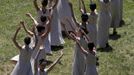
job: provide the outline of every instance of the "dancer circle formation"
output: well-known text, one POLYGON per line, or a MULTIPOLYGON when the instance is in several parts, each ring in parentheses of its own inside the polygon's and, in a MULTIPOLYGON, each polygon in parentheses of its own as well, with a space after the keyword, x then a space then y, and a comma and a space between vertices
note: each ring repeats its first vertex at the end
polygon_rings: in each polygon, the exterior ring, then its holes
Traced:
POLYGON ((48 75, 48 74, 54 67, 57 63, 61 62, 60 60, 63 56, 64 47, 63 46, 65 42, 63 36, 63 32, 69 39, 70 40, 74 40, 72 41, 76 42, 74 50, 74 54, 72 68, 72 75, 98 75, 97 67, 99 64, 98 60, 99 60, 96 53, 98 48, 102 50, 104 50, 109 47, 108 41, 109 37, 109 30, 111 26, 113 29, 113 36, 118 34, 116 28, 120 26, 123 22, 122 17, 122 3, 123 5, 122 0, 98 0, 98 5, 96 4, 94 0, 89 0, 89 5, 87 9, 90 9, 90 11, 87 11, 85 5, 84 0, 77 0, 78 2, 79 11, 81 12, 81 22, 77 22, 73 9, 73 4, 67 0, 44 0, 40 1, 41 5, 40 7, 39 4, 37 0, 33 0, 33 4, 36 10, 37 15, 37 19, 34 18, 31 13, 27 13, 26 16, 30 18, 32 20, 33 24, 34 25, 30 28, 33 30, 29 30, 26 25, 26 22, 22 21, 19 24, 19 26, 16 31, 13 38, 13 41, 15 45, 19 50, 20 53, 11 59, 11 61, 15 62, 16 65, 11 73, 11 75, 48 75), (23 28, 28 35, 28 36, 24 38, 24 44, 22 47, 16 39, 19 32, 22 28, 23 28), (59 48, 60 50, 59 51, 61 55, 53 62, 49 61, 51 60, 46 57, 48 56, 52 56, 54 52, 52 52, 54 48, 59 48), (99 6, 100 7, 99 11, 96 10, 97 6, 99 6))

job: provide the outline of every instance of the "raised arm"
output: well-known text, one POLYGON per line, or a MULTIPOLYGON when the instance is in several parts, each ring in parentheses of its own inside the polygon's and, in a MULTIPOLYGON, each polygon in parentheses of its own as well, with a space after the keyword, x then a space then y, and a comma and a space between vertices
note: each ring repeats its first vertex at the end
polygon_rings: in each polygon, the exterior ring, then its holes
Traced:
POLYGON ((64 23, 62 21, 61 24, 65 31, 66 35, 68 35, 68 37, 74 40, 74 37, 71 36, 67 30, 67 29, 64 23))
POLYGON ((86 13, 86 10, 85 5, 83 0, 81 0, 82 4, 81 11, 80 9, 81 13, 86 13))
POLYGON ((88 36, 87 35, 81 28, 81 32, 84 34, 86 41, 87 39, 87 43, 92 42, 91 38, 88 36))
POLYGON ((51 66, 46 69, 46 73, 50 72, 53 68, 60 60, 63 56, 63 52, 61 50, 61 55, 55 60, 51 66))
POLYGON ((80 48, 80 49, 86 56, 88 54, 87 50, 84 49, 80 44, 78 40, 76 40, 76 42, 80 48))
POLYGON ((52 10, 56 7, 59 1, 60 0, 54 0, 55 2, 53 6, 52 5, 52 10))
POLYGON ((80 9, 81 11, 81 0, 78 0, 79 11, 80 9))
POLYGON ((16 31, 14 36, 12 40, 13 40, 13 42, 18 49, 21 50, 22 48, 20 44, 16 41, 16 38, 18 33, 21 28, 22 27, 18 27, 18 29, 16 31))
POLYGON ((74 14, 73 7, 72 3, 69 2, 70 7, 72 15, 72 17, 77 27, 78 25, 79 27, 79 25, 76 19, 74 14))
POLYGON ((31 36, 33 36, 35 34, 29 30, 25 27, 24 21, 22 21, 20 22, 22 26, 26 32, 27 33, 31 36))
POLYGON ((37 0, 33 0, 34 5, 36 10, 39 11, 41 9, 38 7, 37 0))
POLYGON ((39 25, 38 24, 37 20, 29 13, 27 13, 26 16, 30 17, 33 22, 34 22, 35 26, 39 25))

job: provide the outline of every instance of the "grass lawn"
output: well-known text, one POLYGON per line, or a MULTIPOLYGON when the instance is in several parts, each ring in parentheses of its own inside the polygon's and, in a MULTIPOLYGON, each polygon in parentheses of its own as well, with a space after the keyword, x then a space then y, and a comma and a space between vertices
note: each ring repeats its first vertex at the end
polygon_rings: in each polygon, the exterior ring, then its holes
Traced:
MULTIPOLYGON (((99 75, 134 75, 134 33, 134 0, 123 0, 124 2, 124 6, 123 10, 124 10, 123 14, 123 18, 125 21, 125 25, 121 26, 123 27, 118 28, 118 33, 121 37, 116 40, 114 40, 110 39, 109 42, 113 50, 110 52, 102 52, 98 51, 97 55, 99 56, 100 67, 99 65, 98 70, 99 75)), ((25 16, 25 13, 29 12, 33 14, 35 16, 36 13, 34 8, 33 7, 32 0, 0 0, 0 75, 10 75, 10 73, 15 65, 10 62, 9 59, 14 56, 18 54, 18 50, 17 49, 12 42, 12 40, 11 39, 16 29, 19 22, 19 21, 23 20, 26 21, 30 28, 31 24, 31 20, 25 16)), ((71 75, 72 67, 73 54, 74 46, 74 42, 67 39, 65 39, 66 43, 65 44, 64 52, 64 56, 61 61, 62 61, 62 65, 58 64, 54 67, 54 69, 48 74, 51 75, 71 75)), ((76 16, 79 20, 80 13, 78 9, 77 0, 70 0, 73 4, 75 6, 73 6, 75 13, 76 16)), ((17 39, 20 41, 18 42, 22 42, 21 40, 23 39, 26 34, 25 33, 22 29, 17 39)), ((58 52, 54 52, 54 54, 53 58, 51 57, 52 61, 53 60, 57 57, 58 57, 58 52)), ((88 6, 89 0, 84 0, 86 5, 87 8, 88 6)))

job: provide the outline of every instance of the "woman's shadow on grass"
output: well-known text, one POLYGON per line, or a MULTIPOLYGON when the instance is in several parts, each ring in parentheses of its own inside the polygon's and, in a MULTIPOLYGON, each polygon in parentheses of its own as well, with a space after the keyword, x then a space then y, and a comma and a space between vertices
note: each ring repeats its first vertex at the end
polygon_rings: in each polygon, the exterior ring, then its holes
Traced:
POLYGON ((112 52, 113 50, 113 48, 109 45, 108 47, 102 48, 97 48, 97 51, 104 52, 112 52))
POLYGON ((121 36, 120 34, 114 34, 116 35, 110 34, 109 37, 109 39, 113 40, 117 40, 122 37, 121 36))

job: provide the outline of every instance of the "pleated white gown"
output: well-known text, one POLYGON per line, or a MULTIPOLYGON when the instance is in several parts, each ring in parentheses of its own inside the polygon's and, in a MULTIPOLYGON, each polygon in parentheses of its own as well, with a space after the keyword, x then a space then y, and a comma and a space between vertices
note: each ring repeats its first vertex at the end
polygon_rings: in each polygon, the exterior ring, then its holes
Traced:
MULTIPOLYGON (((72 17, 72 13, 71 8, 69 4, 69 0, 59 0, 59 4, 57 5, 59 14, 60 14, 59 17, 61 22, 65 23, 67 25, 65 25, 68 31, 74 31, 68 22, 69 21, 64 20, 65 17, 68 18, 68 19, 74 28, 76 28, 76 25, 72 17)), ((62 31, 65 31, 63 29, 62 27, 62 31)))
MULTIPOLYGON (((44 39, 41 38, 41 36, 37 36, 38 42, 38 46, 37 44, 38 48, 34 50, 31 58, 35 59, 35 56, 39 50, 40 49, 41 50, 39 55, 38 56, 37 60, 38 59, 37 61, 39 62, 40 59, 46 59, 46 53, 45 48, 44 39)), ((33 37, 33 40, 35 40, 35 37, 33 37)))
POLYGON ((85 75, 98 75, 96 67, 96 59, 95 55, 94 55, 90 53, 88 53, 88 55, 86 57, 86 66, 85 75))
POLYGON ((120 21, 120 9, 121 11, 120 6, 120 0, 111 0, 111 17, 112 15, 111 27, 115 28, 119 27, 120 21))
POLYGON ((92 40, 94 43, 96 47, 97 39, 97 23, 98 13, 96 13, 92 14, 88 13, 89 17, 88 23, 89 21, 88 25, 86 25, 88 32, 89 32, 88 35, 92 40))
MULTIPOLYGON (((65 43, 63 38, 62 35, 61 30, 61 26, 59 17, 60 13, 59 15, 58 10, 60 8, 56 7, 55 8, 53 14, 53 16, 51 26, 51 34, 50 32, 51 36, 51 45, 58 46, 65 43)), ((59 5, 59 2, 58 3, 59 5)))
MULTIPOLYGON (((45 49, 46 53, 51 53, 51 49, 50 38, 50 32, 48 35, 44 40, 45 49)), ((44 12, 43 14, 42 9, 41 9, 36 13, 38 14, 37 18, 39 18, 37 20, 40 25, 44 25, 43 24, 40 19, 41 16, 46 16, 46 17, 50 16, 50 14, 49 10, 46 10, 45 14, 44 12)))
MULTIPOLYGON (((77 43, 75 49, 74 53, 74 57, 73 66, 73 70, 72 75, 84 75, 85 67, 85 57, 81 50, 80 49, 77 43)), ((80 42, 82 46, 86 49, 87 49, 87 45, 84 39, 82 38, 80 38, 80 42)))
POLYGON ((109 28, 111 23, 111 19, 110 6, 110 2, 106 4, 102 1, 104 0, 99 0, 100 8, 100 10, 98 22, 98 35, 97 33, 98 37, 98 44, 100 48, 102 48, 106 47, 106 43, 108 43, 109 33, 109 28))
POLYGON ((24 46, 22 50, 20 50, 19 60, 13 70, 11 74, 12 75, 33 75, 32 72, 31 64, 30 61, 33 50, 32 52, 32 48, 28 48, 24 49, 24 46))
MULTIPOLYGON (((32 72, 35 73, 34 69, 35 59, 37 59, 37 66, 39 66, 39 60, 44 59, 46 59, 46 53, 44 43, 44 39, 41 38, 41 36, 37 36, 38 42, 37 47, 33 52, 31 56, 30 63, 31 61, 32 68, 32 72), (41 50, 38 56, 38 59, 36 56, 39 51, 40 50, 41 50)), ((32 46, 31 44, 32 47, 33 44, 32 43, 35 41, 31 41, 32 46)), ((31 38, 34 40, 35 40, 35 37, 31 38)))

